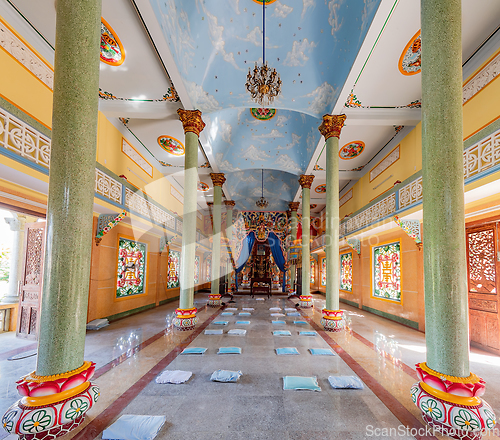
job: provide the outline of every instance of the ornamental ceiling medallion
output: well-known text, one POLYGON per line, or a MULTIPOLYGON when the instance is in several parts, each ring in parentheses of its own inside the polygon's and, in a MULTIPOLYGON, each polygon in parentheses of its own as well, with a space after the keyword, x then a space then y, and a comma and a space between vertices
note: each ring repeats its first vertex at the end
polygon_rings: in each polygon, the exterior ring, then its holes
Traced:
POLYGON ((310 207, 310 209, 315 209, 317 206, 317 204, 311 204, 310 207))
POLYGON ((206 184, 206 183, 199 181, 197 187, 198 191, 205 192, 209 191, 209 185, 206 184))
POLYGON ((180 156, 184 155, 185 151, 184 146, 180 141, 170 136, 162 135, 157 140, 159 145, 166 151, 171 154, 176 156, 180 156))
POLYGON ((276 114, 276 109, 268 108, 250 108, 250 112, 253 117, 258 120, 263 121, 267 121, 273 118, 276 114))
POLYGON ((398 64, 399 71, 404 75, 408 76, 413 75, 420 73, 421 69, 421 31, 419 30, 411 39, 406 46, 401 55, 398 64))
POLYGON ((100 60, 105 63, 114 66, 120 66, 125 60, 125 51, 119 39, 114 31, 108 23, 101 16, 101 29, 100 52, 100 60))
POLYGON ((326 184, 321 184, 323 185, 320 185, 315 188, 315 192, 318 193, 326 193, 326 184))
POLYGON ((365 146, 364 142, 360 141, 353 141, 345 145, 340 149, 338 154, 341 159, 348 160, 353 159, 361 154, 365 147, 365 146))

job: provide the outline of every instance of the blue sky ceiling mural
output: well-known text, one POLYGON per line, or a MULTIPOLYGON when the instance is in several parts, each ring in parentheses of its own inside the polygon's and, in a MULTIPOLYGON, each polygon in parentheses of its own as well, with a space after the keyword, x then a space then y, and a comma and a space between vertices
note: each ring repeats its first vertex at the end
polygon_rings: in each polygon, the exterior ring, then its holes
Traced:
POLYGON ((277 0, 266 7, 266 59, 271 67, 276 68, 283 82, 282 93, 274 102, 273 107, 278 109, 275 116, 267 121, 259 121, 251 115, 249 108, 256 107, 245 88, 247 70, 262 60, 262 5, 253 0, 150 0, 194 107, 201 110, 207 126, 205 132, 221 172, 227 173, 228 196, 235 200, 248 200, 260 197, 260 170, 274 170, 278 179, 288 188, 276 199, 291 201, 299 186, 296 178, 305 171, 320 137, 318 128, 321 116, 332 111, 379 4, 381 0, 277 0), (247 183, 247 194, 232 193, 241 170, 256 181, 247 183))

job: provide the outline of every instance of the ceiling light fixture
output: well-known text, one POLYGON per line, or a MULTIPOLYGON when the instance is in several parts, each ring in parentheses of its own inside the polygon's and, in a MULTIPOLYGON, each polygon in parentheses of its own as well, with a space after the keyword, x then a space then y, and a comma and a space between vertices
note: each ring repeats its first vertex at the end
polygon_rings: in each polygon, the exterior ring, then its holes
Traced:
POLYGON ((262 171, 262 193, 261 197, 256 203, 256 204, 259 209, 263 209, 267 208, 269 203, 268 202, 264 197, 263 194, 263 168, 262 171))
POLYGON ((262 0, 263 8, 263 64, 259 67, 256 62, 253 72, 250 67, 247 77, 247 81, 245 85, 253 100, 259 104, 266 106, 272 104, 274 98, 280 94, 282 81, 281 81, 280 76, 277 72, 276 69, 268 67, 265 58, 265 13, 266 1, 262 0))

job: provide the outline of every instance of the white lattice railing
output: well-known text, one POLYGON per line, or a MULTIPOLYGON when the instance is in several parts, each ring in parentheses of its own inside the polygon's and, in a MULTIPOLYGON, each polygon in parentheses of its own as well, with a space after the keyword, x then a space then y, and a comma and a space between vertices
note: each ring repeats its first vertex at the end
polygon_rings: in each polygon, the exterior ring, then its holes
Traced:
POLYGON ((420 177, 406 185, 399 190, 399 209, 404 208, 422 200, 423 195, 422 186, 422 177, 420 177))
POLYGON ((0 109, 0 146, 19 155, 20 156, 49 170, 50 160, 50 147, 51 143, 50 139, 28 125, 5 110, 0 109))
POLYGON ((346 221, 343 225, 341 232, 344 235, 368 225, 392 214, 396 211, 396 200, 395 193, 393 193, 346 221))
POLYGON ((96 168, 95 173, 95 192, 117 203, 122 204, 122 184, 116 180, 100 170, 96 168))
POLYGON ((500 129, 465 150, 463 155, 464 161, 464 178, 466 179, 482 172, 490 168, 495 165, 500 164, 500 129))
POLYGON ((125 206, 131 210, 136 212, 153 221, 160 224, 163 224, 170 229, 175 230, 175 217, 156 205, 147 200, 138 193, 136 193, 127 188, 125 189, 125 206))

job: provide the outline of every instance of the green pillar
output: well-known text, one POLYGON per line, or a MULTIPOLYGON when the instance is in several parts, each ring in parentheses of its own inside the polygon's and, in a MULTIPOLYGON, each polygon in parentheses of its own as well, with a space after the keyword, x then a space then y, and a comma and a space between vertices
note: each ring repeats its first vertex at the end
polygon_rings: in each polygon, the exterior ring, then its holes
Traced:
POLYGON ((52 130, 45 261, 36 374, 42 376, 53 375, 79 368, 83 364, 86 327, 92 235, 97 133, 101 0, 57 0, 56 5, 56 30, 52 130))
POLYGON ((228 288, 231 293, 234 282, 235 273, 233 269, 233 260, 234 256, 233 251, 233 209, 235 205, 235 201, 229 200, 224 201, 227 210, 226 223, 226 236, 228 240, 228 248, 230 251, 228 257, 228 267, 227 271, 228 275, 228 288))
POLYGON ((209 305, 214 306, 220 306, 221 302, 221 296, 219 292, 220 267, 221 263, 221 247, 220 243, 221 233, 221 214, 222 192, 222 186, 225 181, 224 173, 212 173, 210 174, 213 184, 214 195, 213 206, 213 233, 212 256, 212 268, 211 293, 209 296, 209 305))
POLYGON ((346 118, 346 115, 324 115, 322 124, 320 125, 319 130, 326 140, 326 245, 326 271, 327 275, 326 284, 326 303, 321 324, 329 331, 339 331, 344 327, 342 318, 343 312, 339 310, 340 263, 339 258, 339 141, 340 133, 346 118))
MULTIPOLYGON (((297 213, 298 207, 299 209, 300 202, 290 202, 289 207, 291 211, 291 242, 295 241, 297 238, 297 226, 298 222, 297 213)), ((296 278, 296 269, 295 265, 290 265, 290 285, 293 292, 296 278)))
POLYGON ((310 293, 310 188, 314 178, 314 175, 300 175, 299 182, 302 188, 302 272, 302 292, 300 298, 300 303, 301 307, 312 307, 313 303, 310 293))
POLYGON ((430 368, 445 374, 462 377, 469 376, 469 350, 467 276, 465 240, 463 158, 462 101, 461 0, 421 0, 422 42, 422 144, 423 166, 423 214, 426 343, 427 347, 427 363, 430 368))
POLYGON ((184 182, 183 224, 182 241, 182 247, 180 267, 180 292, 179 309, 185 310, 194 308, 194 284, 195 256, 196 252, 197 192, 198 173, 197 169, 199 134, 203 129, 205 125, 201 117, 201 111, 197 110, 186 110, 178 109, 178 113, 185 132, 185 159, 184 182))

